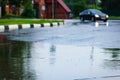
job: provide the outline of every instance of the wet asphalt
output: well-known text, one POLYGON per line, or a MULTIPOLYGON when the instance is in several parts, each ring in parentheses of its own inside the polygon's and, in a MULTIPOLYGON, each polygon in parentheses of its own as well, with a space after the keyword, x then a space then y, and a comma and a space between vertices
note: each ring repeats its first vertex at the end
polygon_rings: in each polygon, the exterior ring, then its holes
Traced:
POLYGON ((65 24, 66 25, 57 27, 49 28, 45 28, 31 29, 16 31, 10 33, 10 39, 12 40, 29 41, 33 42, 35 41, 39 41, 49 43, 58 44, 62 44, 84 46, 90 46, 107 47, 116 47, 116 48, 120 47, 120 36, 119 38, 120 30, 120 21, 118 20, 110 20, 106 23, 104 22, 100 22, 100 21, 95 23, 93 22, 86 21, 84 22, 80 22, 80 20, 65 20, 65 24))
POLYGON ((8 41, 5 43, 0 43, 0 79, 3 80, 120 80, 120 27, 120 20, 109 20, 107 23, 99 21, 97 22, 92 22, 88 21, 82 22, 79 20, 65 20, 65 24, 62 26, 57 27, 59 26, 41 28, 18 30, 3 33, 8 35, 8 41))

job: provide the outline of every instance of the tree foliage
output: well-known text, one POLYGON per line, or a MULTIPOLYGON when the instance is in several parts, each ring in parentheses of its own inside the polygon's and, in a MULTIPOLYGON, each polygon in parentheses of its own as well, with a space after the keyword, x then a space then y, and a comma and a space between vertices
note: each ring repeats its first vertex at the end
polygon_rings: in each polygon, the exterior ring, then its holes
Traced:
POLYGON ((35 16, 35 12, 33 8, 32 1, 30 0, 0 0, 0 5, 2 8, 2 16, 5 16, 6 15, 5 11, 5 7, 7 4, 12 5, 14 5, 16 9, 22 7, 24 10, 22 14, 22 16, 27 17, 34 17, 35 16))
POLYGON ((79 13, 83 10, 88 8, 87 4, 88 2, 88 0, 63 0, 68 6, 72 11, 74 17, 78 16, 79 13))
POLYGON ((22 5, 22 1, 24 0, 11 0, 13 1, 9 0, 9 5, 13 5, 17 8, 18 8, 22 5))
POLYGON ((0 0, 0 2, 1 12, 2 16, 6 15, 5 8, 5 6, 8 2, 8 0, 0 0))
POLYGON ((80 0, 82 1, 77 1, 79 2, 75 3, 74 4, 73 12, 75 16, 78 16, 79 13, 85 9, 87 9, 87 7, 86 0, 80 0), (83 5, 80 5, 81 4, 83 5))
POLYGON ((116 10, 120 9, 120 0, 101 0, 102 2, 102 4, 101 5, 104 10, 105 10, 118 9, 116 10))
POLYGON ((101 6, 103 10, 104 11, 110 15, 119 15, 120 17, 120 10, 119 12, 120 8, 120 0, 100 0, 102 1, 101 6))
POLYGON ((35 12, 33 8, 33 5, 31 0, 23 0, 22 3, 24 7, 24 10, 22 14, 21 15, 25 17, 31 18, 35 17, 35 12))
POLYGON ((64 1, 69 7, 71 9, 74 16, 75 17, 77 17, 81 11, 82 11, 89 8, 100 9, 101 9, 99 6, 99 2, 96 1, 98 0, 64 0, 64 1))
POLYGON ((63 0, 69 7, 71 9, 74 16, 78 16, 79 12, 80 12, 85 9, 90 8, 98 9, 102 10, 106 13, 110 15, 116 15, 120 16, 120 10, 119 12, 120 8, 120 0, 63 0))

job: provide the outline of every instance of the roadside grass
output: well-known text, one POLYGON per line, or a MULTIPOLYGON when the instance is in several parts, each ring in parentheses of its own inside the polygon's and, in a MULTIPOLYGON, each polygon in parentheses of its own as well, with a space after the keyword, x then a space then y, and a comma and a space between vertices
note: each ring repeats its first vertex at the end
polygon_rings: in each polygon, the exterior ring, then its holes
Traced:
POLYGON ((111 16, 108 18, 113 19, 120 19, 120 16, 111 16))
POLYGON ((64 20, 61 20, 57 19, 59 20, 55 19, 0 19, 0 25, 5 25, 18 24, 39 24, 46 23, 59 22, 64 22, 64 20))

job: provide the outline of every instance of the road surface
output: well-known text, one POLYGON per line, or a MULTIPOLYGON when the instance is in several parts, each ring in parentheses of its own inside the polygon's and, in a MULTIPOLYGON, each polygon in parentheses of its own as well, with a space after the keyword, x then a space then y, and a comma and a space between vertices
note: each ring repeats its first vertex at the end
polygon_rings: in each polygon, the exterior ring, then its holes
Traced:
POLYGON ((102 22, 98 22, 94 23, 92 22, 86 21, 83 23, 78 20, 65 20, 65 25, 57 27, 48 28, 48 27, 44 28, 30 29, 11 31, 13 32, 6 32, 7 35, 8 33, 8 42, 4 43, 0 43, 0 79, 7 80, 9 79, 14 80, 120 80, 120 27, 120 20, 110 20, 106 23, 102 22))

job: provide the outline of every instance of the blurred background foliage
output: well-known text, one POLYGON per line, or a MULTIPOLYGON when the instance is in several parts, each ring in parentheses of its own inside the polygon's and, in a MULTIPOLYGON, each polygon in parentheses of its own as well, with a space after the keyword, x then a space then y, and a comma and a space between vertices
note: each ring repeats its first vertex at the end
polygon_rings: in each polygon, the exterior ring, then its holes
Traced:
POLYGON ((119 12, 120 8, 120 0, 63 0, 69 7, 72 11, 73 17, 77 17, 81 11, 83 11, 85 9, 92 9, 90 8, 94 9, 98 9, 101 10, 111 16, 120 16, 120 10, 119 12))

